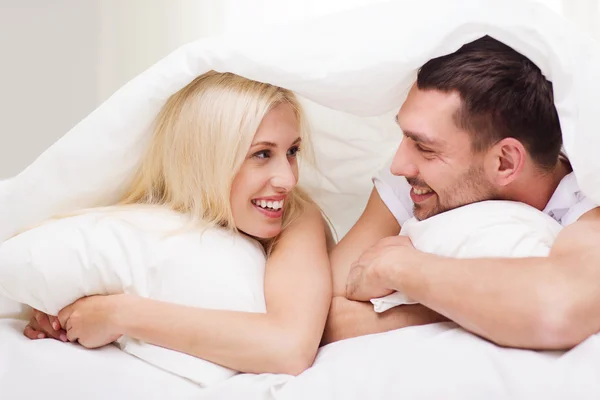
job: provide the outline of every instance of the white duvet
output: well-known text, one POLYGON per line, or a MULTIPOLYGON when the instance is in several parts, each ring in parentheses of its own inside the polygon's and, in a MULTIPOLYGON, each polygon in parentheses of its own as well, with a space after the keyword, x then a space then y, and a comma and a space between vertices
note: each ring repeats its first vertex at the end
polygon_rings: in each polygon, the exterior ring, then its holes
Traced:
POLYGON ((184 379, 157 369, 110 346, 94 351, 88 351, 80 347, 51 340, 30 341, 21 334, 26 322, 0 318, 0 394, 3 399, 32 399, 45 398, 67 400, 141 399, 272 400, 341 399, 345 400, 388 399, 527 400, 536 399, 553 400, 576 399, 597 400, 600 396, 600 337, 592 337, 568 353, 526 351, 501 348, 468 333, 451 323, 432 324, 346 340, 322 348, 313 367, 297 377, 268 374, 257 375, 241 374, 205 390, 184 379))
MULTIPOLYGON (((463 44, 488 33, 530 57, 554 83, 555 98, 567 151, 584 194, 600 204, 599 124, 600 50, 594 41, 539 4, 522 0, 405 0, 379 4, 300 25, 282 27, 275 31, 201 40, 182 47, 127 84, 98 109, 76 126, 19 175, 0 184, 0 241, 51 216, 80 208, 109 204, 119 197, 141 157, 152 119, 168 97, 198 75, 210 69, 235 72, 249 78, 270 82, 296 91, 306 105, 315 133, 320 172, 303 171, 303 181, 331 219, 340 236, 345 233, 361 212, 372 186, 370 177, 395 150, 401 136, 392 120, 419 66, 430 58, 454 51, 463 44)), ((503 349, 481 340, 450 323, 411 328, 335 343, 322 349, 314 366, 299 377, 242 374, 212 388, 205 390, 108 347, 94 352, 48 340, 31 343, 22 337, 23 322, 0 319, 0 398, 107 398, 330 399, 399 398, 418 399, 600 399, 600 343, 597 335, 567 353, 536 352, 503 349)), ((1 317, 19 310, 10 305, 0 313, 1 317)))

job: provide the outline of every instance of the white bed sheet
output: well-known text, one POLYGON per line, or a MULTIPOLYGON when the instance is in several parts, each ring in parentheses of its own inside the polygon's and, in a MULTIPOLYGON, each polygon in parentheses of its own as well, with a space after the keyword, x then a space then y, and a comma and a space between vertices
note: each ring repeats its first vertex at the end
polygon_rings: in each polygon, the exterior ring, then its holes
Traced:
POLYGON ((200 387, 186 380, 159 369, 111 346, 95 350, 88 350, 82 347, 49 339, 33 341, 26 338, 22 333, 26 324, 24 320, 2 318, 0 322, 0 399, 6 400, 21 399, 99 400, 114 399, 197 399, 202 392, 200 387))
POLYGON ((26 322, 14 319, 0 319, 0 399, 32 398, 89 399, 162 399, 166 398, 211 400, 216 399, 275 400, 326 399, 505 399, 600 399, 600 335, 593 336, 570 352, 538 352, 501 348, 464 331, 452 323, 434 324, 356 338, 332 344, 322 348, 313 367, 297 377, 269 374, 241 374, 207 389, 202 389, 194 384, 151 366, 112 347, 89 351, 75 345, 61 343, 52 340, 30 341, 21 334, 26 322))
POLYGON ((30 309, 27 305, 20 304, 0 294, 0 318, 23 318, 28 315, 30 309))

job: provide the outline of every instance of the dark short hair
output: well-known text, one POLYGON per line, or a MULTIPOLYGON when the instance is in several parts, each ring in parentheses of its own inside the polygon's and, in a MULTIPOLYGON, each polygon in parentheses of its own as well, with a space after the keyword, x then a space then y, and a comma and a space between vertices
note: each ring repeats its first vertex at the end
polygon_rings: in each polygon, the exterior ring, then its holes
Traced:
POLYGON ((530 60, 510 47, 488 36, 486 36, 463 46, 454 53, 430 60, 419 69, 417 81, 417 87, 422 90, 437 90, 447 92, 458 92, 462 100, 462 105, 455 116, 456 125, 472 134, 473 151, 485 150, 504 138, 511 137, 520 141, 537 164, 544 169, 550 169, 556 165, 562 145, 562 137, 558 115, 554 103, 552 83, 546 79, 539 68, 530 60))

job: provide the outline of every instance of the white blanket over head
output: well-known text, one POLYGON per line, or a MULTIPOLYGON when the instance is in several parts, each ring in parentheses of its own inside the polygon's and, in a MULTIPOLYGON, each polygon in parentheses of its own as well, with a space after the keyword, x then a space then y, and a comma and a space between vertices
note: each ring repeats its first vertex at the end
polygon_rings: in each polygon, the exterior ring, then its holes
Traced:
POLYGON ((293 90, 305 100, 319 149, 320 174, 303 174, 304 182, 332 220, 339 234, 344 234, 361 212, 371 187, 370 177, 394 151, 401 137, 392 117, 399 107, 420 66, 431 58, 452 52, 465 43, 487 34, 508 44, 534 61, 554 84, 555 99, 564 136, 564 143, 583 192, 600 204, 600 164, 595 161, 600 138, 597 133, 600 104, 595 97, 600 91, 600 49, 592 39, 579 32, 565 20, 538 3, 521 0, 465 0, 449 2, 445 0, 405 0, 379 4, 326 17, 310 23, 282 27, 272 31, 199 40, 182 47, 131 81, 46 151, 22 173, 0 185, 0 241, 53 215, 80 208, 110 204, 118 198, 131 177, 149 137, 153 119, 168 97, 199 75, 211 69, 233 72, 249 78, 282 86, 293 90))

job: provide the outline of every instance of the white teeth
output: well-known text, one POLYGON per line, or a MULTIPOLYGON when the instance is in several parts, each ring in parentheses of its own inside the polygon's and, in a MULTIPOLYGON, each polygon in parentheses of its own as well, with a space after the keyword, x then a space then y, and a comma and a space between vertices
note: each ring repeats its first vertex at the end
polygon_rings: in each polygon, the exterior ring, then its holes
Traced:
POLYGON ((428 194, 429 193, 433 191, 430 189, 418 189, 413 187, 413 190, 415 194, 420 195, 428 194))
POLYGON ((276 210, 280 210, 282 207, 283 209, 284 201, 285 200, 277 201, 255 200, 254 200, 250 201, 256 205, 262 208, 276 210))

